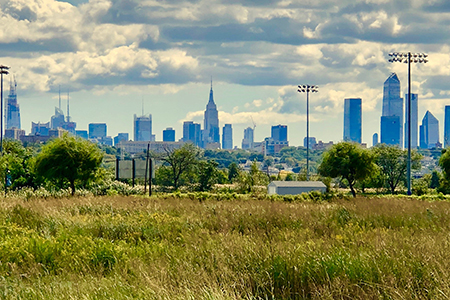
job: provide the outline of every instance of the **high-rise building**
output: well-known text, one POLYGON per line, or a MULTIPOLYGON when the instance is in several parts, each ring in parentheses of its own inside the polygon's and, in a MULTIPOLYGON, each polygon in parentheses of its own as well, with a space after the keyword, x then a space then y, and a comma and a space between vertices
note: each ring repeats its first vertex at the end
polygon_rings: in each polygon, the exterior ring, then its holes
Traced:
POLYGON ((107 127, 106 123, 91 123, 88 125, 89 133, 89 139, 97 139, 102 140, 100 139, 106 138, 107 134, 107 127))
POLYGON ((420 148, 428 149, 435 148, 439 142, 439 122, 428 110, 422 120, 422 124, 420 127, 420 148))
MULTIPOLYGON (((411 148, 417 148, 418 146, 418 94, 413 94, 412 92, 411 97, 411 148)), ((404 131, 405 135, 404 141, 405 139, 405 148, 409 147, 408 146, 408 94, 405 94, 405 127, 404 131)))
POLYGON ((381 119, 381 143, 383 143, 389 145, 395 145, 400 146, 400 125, 401 121, 399 116, 382 116, 381 119))
POLYGON ((271 137, 274 141, 279 142, 279 141, 284 142, 288 141, 287 140, 287 125, 278 125, 276 126, 272 126, 271 129, 271 137))
POLYGON ((175 131, 174 129, 169 127, 164 130, 163 131, 163 141, 166 142, 175 142, 175 131))
POLYGON ((89 137, 88 131, 86 130, 76 130, 76 136, 87 140, 89 137))
POLYGON ((383 96, 383 104, 381 124, 381 143, 402 146, 403 144, 403 98, 400 97, 400 82, 396 74, 392 73, 384 83, 383 96), (384 118, 384 127, 383 124, 383 117, 388 117, 389 119, 384 118), (394 117, 399 118, 395 121, 394 117))
POLYGON ((445 112, 444 131, 444 147, 446 148, 450 146, 450 106, 445 106, 445 112))
POLYGON ((55 107, 55 116, 54 114, 51 118, 51 129, 64 128, 65 118, 63 111, 59 108, 55 107))
POLYGON ((129 134, 127 133, 117 133, 119 134, 115 137, 114 138, 114 146, 117 146, 120 142, 125 141, 125 142, 129 140, 129 134))
POLYGON ((253 129, 249 127, 244 130, 244 137, 242 141, 242 149, 253 149, 254 143, 254 129, 253 129))
POLYGON ((13 128, 21 129, 20 112, 19 103, 18 105, 17 98, 17 94, 16 90, 17 88, 17 84, 15 78, 14 79, 14 85, 12 80, 11 79, 10 86, 10 92, 7 98, 5 110, 6 110, 5 118, 6 120, 6 124, 5 128, 8 129, 15 127, 13 128))
POLYGON ((201 125, 192 121, 185 121, 183 124, 183 141, 186 142, 190 142, 194 144, 196 146, 201 146, 201 125))
POLYGON ((216 105, 214 101, 213 96, 212 81, 211 86, 209 100, 204 113, 204 135, 203 133, 204 147, 206 148, 208 144, 217 143, 220 145, 219 121, 218 116, 218 111, 216 105))
POLYGON ((343 137, 344 141, 350 141, 355 142, 361 144, 362 140, 362 110, 361 108, 362 104, 362 100, 359 98, 351 98, 349 99, 345 99, 344 106, 344 132, 343 137))
POLYGON ((139 117, 138 118, 136 114, 134 116, 134 141, 151 141, 153 140, 152 127, 152 116, 151 114, 147 115, 143 115, 139 117))
POLYGON ((233 144, 232 129, 232 125, 230 124, 225 124, 223 128, 222 139, 222 149, 233 149, 233 144))
POLYGON ((378 137, 378 133, 374 133, 372 139, 372 146, 376 146, 379 142, 378 137))
MULTIPOLYGON (((317 144, 317 141, 315 137, 309 137, 309 146, 310 149, 317 144)), ((307 143, 307 137, 304 137, 303 142, 303 147, 307 148, 306 147, 308 146, 307 143)))
POLYGON ((34 135, 47 136, 49 135, 50 125, 50 123, 49 122, 45 123, 39 123, 41 122, 36 123, 32 122, 31 133, 31 135, 34 135))

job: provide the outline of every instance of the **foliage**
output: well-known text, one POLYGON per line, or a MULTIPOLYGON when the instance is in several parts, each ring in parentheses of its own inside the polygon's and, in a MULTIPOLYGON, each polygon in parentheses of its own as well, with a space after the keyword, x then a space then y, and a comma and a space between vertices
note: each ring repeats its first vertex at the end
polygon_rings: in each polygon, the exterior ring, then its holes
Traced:
POLYGON ((218 163, 213 160, 209 160, 207 161, 200 161, 197 165, 198 186, 198 190, 201 191, 207 191, 211 190, 214 185, 214 184, 218 183, 218 174, 219 172, 217 168, 218 164, 218 163))
POLYGON ((240 170, 239 169, 238 165, 234 162, 233 162, 229 164, 228 169, 228 180, 230 183, 234 182, 234 181, 239 175, 240 170))
POLYGON ((346 142, 342 142, 332 146, 329 150, 324 153, 322 162, 319 167, 319 174, 326 177, 331 177, 333 178, 340 177, 347 180, 353 196, 356 197, 356 193, 354 186, 357 181, 366 179, 373 173, 376 168, 374 162, 374 157, 368 150, 362 149, 358 144, 346 142))
MULTIPOLYGON (((407 150, 403 150, 396 146, 392 146, 384 144, 379 144, 372 148, 375 158, 375 162, 379 167, 386 186, 387 186, 392 194, 394 193, 396 188, 400 182, 406 182, 407 158, 407 150)), ((411 152, 411 170, 418 170, 421 166, 420 162, 423 157, 415 151, 413 149, 411 152)))
POLYGON ((37 175, 51 181, 57 182, 62 188, 64 181, 68 181, 73 195, 75 194, 75 182, 78 181, 83 184, 87 184, 89 180, 93 178, 96 171, 102 162, 103 154, 99 148, 94 144, 88 141, 70 135, 66 133, 60 138, 57 138, 51 141, 42 148, 36 159, 36 166, 35 168, 37 175))
POLYGON ((294 174, 290 172, 286 175, 285 180, 286 181, 295 181, 294 174))
POLYGON ((250 172, 240 171, 237 183, 238 187, 238 191, 242 193, 249 193, 256 190, 254 189, 258 186, 266 186, 269 182, 267 176, 261 171, 259 169, 258 163, 254 160, 249 171, 250 172))
POLYGON ((433 189, 438 189, 440 185, 440 182, 441 178, 440 173, 436 170, 434 170, 431 175, 430 184, 429 182, 429 187, 433 189))

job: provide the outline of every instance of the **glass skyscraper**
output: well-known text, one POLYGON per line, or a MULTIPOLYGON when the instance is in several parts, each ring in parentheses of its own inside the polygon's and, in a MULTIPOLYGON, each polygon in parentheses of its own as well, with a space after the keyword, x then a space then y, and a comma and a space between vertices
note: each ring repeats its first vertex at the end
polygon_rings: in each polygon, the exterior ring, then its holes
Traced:
POLYGON ((244 137, 242 141, 242 149, 253 149, 254 139, 254 129, 253 129, 250 127, 249 127, 244 130, 244 137))
POLYGON ((362 140, 362 100, 359 98, 354 98, 350 99, 345 99, 344 108, 344 130, 343 137, 344 141, 350 141, 355 142, 361 144, 362 140))
POLYGON ((444 147, 446 148, 450 146, 450 106, 445 106, 444 132, 444 147))
POLYGON ((196 123, 192 121, 185 121, 183 124, 183 141, 186 142, 190 142, 194 144, 196 146, 200 146, 201 144, 201 131, 200 124, 196 123))
POLYGON ((10 83, 10 92, 7 98, 5 110, 6 110, 6 124, 5 128, 10 129, 14 127, 20 129, 21 129, 20 114, 20 110, 19 105, 17 101, 17 92, 16 94, 17 84, 14 78, 14 85, 12 80, 10 83))
POLYGON ((222 139, 222 149, 233 149, 233 145, 232 128, 232 124, 225 124, 223 128, 222 139))
POLYGON ((439 122, 435 116, 430 113, 432 112, 427 111, 422 121, 422 125, 420 127, 420 148, 428 149, 435 148, 439 142, 439 122))
POLYGON ((212 82, 211 85, 209 100, 204 113, 204 137, 203 135, 204 143, 204 148, 209 144, 213 143, 217 143, 220 148, 220 139, 219 126, 218 111, 215 103, 213 97, 212 82))
MULTIPOLYGON (((418 94, 411 94, 411 148, 417 148, 418 146, 418 94)), ((408 146, 408 94, 405 94, 405 127, 404 131, 405 135, 405 148, 409 147, 408 146)))
POLYGON ((402 146, 403 144, 403 98, 400 97, 400 82, 396 74, 392 73, 384 83, 383 96, 383 103, 381 125, 381 143, 402 146), (398 118, 398 121, 394 118, 398 118), (385 118, 383 122, 383 117, 385 118))
POLYGON ((175 142, 175 130, 172 128, 170 127, 163 130, 163 141, 166 142, 175 142))
POLYGON ((152 131, 152 116, 151 114, 147 115, 143 115, 139 117, 138 118, 136 114, 134 116, 134 141, 151 141, 153 140, 152 131))
POLYGON ((271 138, 276 142, 280 141, 282 142, 286 142, 287 140, 287 125, 279 125, 275 126, 272 126, 271 131, 271 138))

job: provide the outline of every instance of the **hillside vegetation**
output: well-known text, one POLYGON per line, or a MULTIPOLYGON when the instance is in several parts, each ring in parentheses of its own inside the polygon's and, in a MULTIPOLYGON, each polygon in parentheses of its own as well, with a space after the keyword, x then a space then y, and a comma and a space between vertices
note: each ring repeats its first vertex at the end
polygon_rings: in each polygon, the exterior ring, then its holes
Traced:
POLYGON ((250 197, 223 201, 169 197, 88 197, 79 198, 43 199, 22 200, 9 198, 0 201, 0 299, 337 299, 444 299, 450 297, 450 203, 445 201, 433 202, 401 198, 360 198, 325 202, 256 200, 250 197))

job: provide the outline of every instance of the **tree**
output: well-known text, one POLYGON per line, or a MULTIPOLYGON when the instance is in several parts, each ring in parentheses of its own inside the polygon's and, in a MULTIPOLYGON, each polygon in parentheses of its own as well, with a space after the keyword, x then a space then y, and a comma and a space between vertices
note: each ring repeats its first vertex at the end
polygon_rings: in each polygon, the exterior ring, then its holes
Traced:
MULTIPOLYGON (((392 194, 394 193, 396 188, 400 182, 406 182, 407 158, 407 150, 403 150, 396 146, 391 146, 384 144, 380 144, 372 148, 375 158, 375 162, 379 167, 386 186, 387 186, 392 194)), ((422 156, 415 151, 411 151, 411 169, 413 170, 420 169, 421 165, 420 163, 422 156)))
POLYGON ((233 162, 228 166, 228 179, 231 184, 238 176, 239 174, 239 168, 237 164, 233 162))
POLYGON ((253 191, 255 186, 260 186, 267 185, 269 181, 267 177, 264 173, 259 170, 258 164, 255 159, 252 164, 250 168, 249 172, 241 171, 238 178, 238 188, 241 192, 248 193, 246 192, 251 192, 253 191))
POLYGON ((218 168, 217 170, 218 163, 213 160, 210 160, 206 161, 201 161, 197 164, 198 180, 199 185, 198 187, 199 191, 208 191, 212 189, 213 185, 217 183, 218 181, 218 168))
POLYGON ((356 198, 356 192, 354 188, 356 181, 365 179, 375 170, 374 157, 368 150, 362 149, 358 144, 347 142, 342 142, 332 146, 330 149, 323 154, 323 159, 318 169, 320 175, 333 178, 340 177, 347 180, 352 194, 356 198))
POLYGON ((200 154, 200 150, 195 146, 190 143, 187 143, 180 148, 172 151, 166 150, 166 155, 160 159, 169 166, 170 172, 171 182, 175 191, 179 188, 182 175, 192 170, 197 165, 200 154))
POLYGON ((79 181, 84 183, 93 178, 103 159, 103 152, 94 144, 88 141, 70 135, 66 132, 61 138, 57 138, 42 147, 42 151, 38 155, 36 159, 36 164, 35 168, 37 175, 47 179, 58 183, 62 186, 65 180, 69 183, 73 196, 75 193, 75 182, 79 181))

